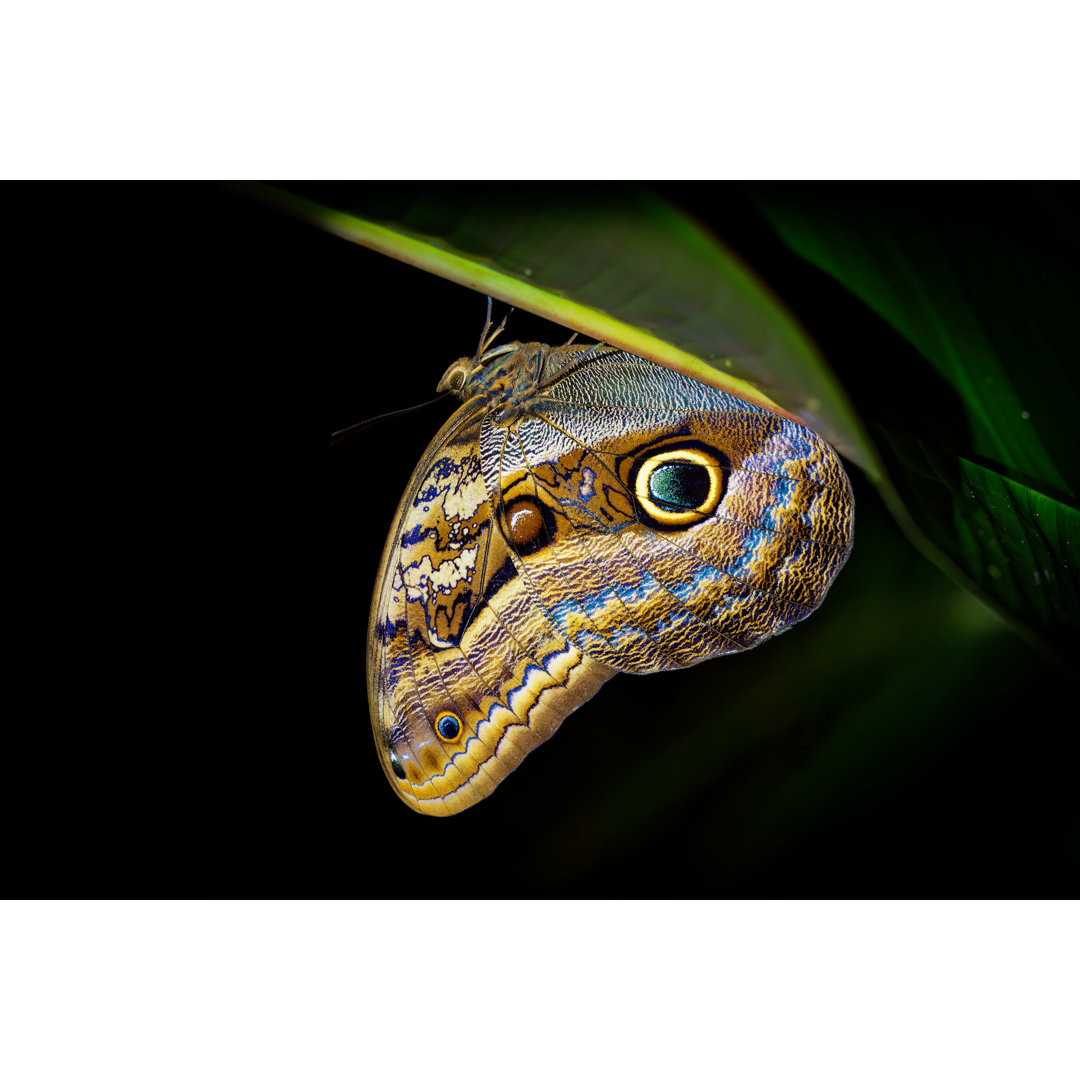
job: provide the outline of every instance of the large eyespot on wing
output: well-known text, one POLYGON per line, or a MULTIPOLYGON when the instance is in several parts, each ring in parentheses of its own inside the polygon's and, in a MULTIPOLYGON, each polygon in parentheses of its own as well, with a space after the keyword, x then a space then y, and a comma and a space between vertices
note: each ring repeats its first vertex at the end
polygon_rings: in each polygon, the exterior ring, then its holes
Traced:
POLYGON ((455 813, 485 797, 527 754, 556 730, 565 715, 589 698, 613 672, 586 658, 574 644, 557 634, 522 585, 501 534, 491 529, 491 508, 481 474, 477 422, 454 425, 453 419, 432 445, 410 483, 384 555, 369 634, 369 697, 375 738, 386 777, 400 797, 416 811, 439 816, 455 813))
POLYGON ((552 620, 589 655, 621 671, 649 671, 695 663, 710 656, 749 648, 795 624, 817 607, 847 557, 852 541, 853 503, 850 485, 835 452, 814 433, 801 425, 637 358, 617 354, 600 358, 545 388, 517 429, 520 451, 504 454, 503 491, 508 500, 532 485, 542 521, 548 523, 542 560, 530 547, 517 548, 524 576, 552 620))
MULTIPOLYGON (((706 656, 740 647, 716 627, 696 617, 681 598, 666 587, 655 566, 656 542, 643 556, 627 541, 630 533, 652 534, 634 500, 634 484, 618 474, 616 457, 579 448, 553 462, 531 459, 530 448, 524 447, 518 468, 503 477, 505 506, 512 509, 528 499, 522 492, 531 490, 542 524, 543 547, 514 545, 524 579, 551 620, 588 655, 607 666, 630 672, 648 672, 695 663, 706 656)), ((717 503, 724 478, 707 474, 682 477, 685 482, 680 498, 689 500, 695 486, 704 486, 695 502, 717 503)), ((511 514, 504 514, 499 523, 511 543, 517 538, 511 514)), ((704 459, 715 469, 716 457, 699 455, 689 463, 696 471, 704 459)))
POLYGON ((660 528, 676 528, 694 525, 714 513, 724 493, 730 464, 716 452, 701 446, 685 445, 642 455, 638 458, 633 477, 633 495, 639 510, 660 528))

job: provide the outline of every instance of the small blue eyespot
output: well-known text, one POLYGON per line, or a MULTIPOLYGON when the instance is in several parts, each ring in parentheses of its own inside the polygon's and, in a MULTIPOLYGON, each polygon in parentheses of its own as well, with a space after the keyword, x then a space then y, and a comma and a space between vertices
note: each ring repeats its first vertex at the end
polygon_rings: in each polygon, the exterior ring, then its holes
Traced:
POLYGON ((455 743, 462 733, 462 725, 459 717, 452 712, 443 712, 437 717, 435 725, 436 732, 443 741, 455 743))

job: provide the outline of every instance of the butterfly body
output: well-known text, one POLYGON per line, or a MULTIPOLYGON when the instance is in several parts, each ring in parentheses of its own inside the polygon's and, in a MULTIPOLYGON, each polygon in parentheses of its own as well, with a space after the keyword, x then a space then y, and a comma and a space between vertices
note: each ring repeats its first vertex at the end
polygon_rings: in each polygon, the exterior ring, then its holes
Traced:
POLYGON ((369 704, 380 758, 391 785, 414 810, 439 815, 454 813, 481 799, 615 673, 662 671, 753 646, 804 618, 819 604, 852 545, 853 500, 847 477, 830 446, 805 426, 616 348, 512 343, 454 363, 440 382, 465 401, 434 439, 410 482, 385 549, 372 611, 368 645, 369 704))

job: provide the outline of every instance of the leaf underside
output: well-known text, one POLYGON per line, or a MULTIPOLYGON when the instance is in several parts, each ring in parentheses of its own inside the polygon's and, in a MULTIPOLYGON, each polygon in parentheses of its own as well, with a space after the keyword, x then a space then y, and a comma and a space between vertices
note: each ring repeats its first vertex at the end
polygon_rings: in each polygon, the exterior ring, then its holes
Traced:
POLYGON ((1080 289, 1071 252, 1052 237, 1035 245, 1023 231, 995 230, 994 221, 891 196, 872 189, 766 185, 741 189, 789 250, 841 288, 872 318, 857 356, 829 354, 843 387, 795 318, 707 228, 639 185, 307 185, 297 190, 250 188, 258 198, 330 231, 585 333, 657 360, 810 424, 865 470, 908 535, 935 561, 1018 625, 1061 651, 1075 646, 1080 615, 1072 551, 1079 520, 1080 461, 1071 424, 1077 402, 1074 333, 1063 315, 1080 289))

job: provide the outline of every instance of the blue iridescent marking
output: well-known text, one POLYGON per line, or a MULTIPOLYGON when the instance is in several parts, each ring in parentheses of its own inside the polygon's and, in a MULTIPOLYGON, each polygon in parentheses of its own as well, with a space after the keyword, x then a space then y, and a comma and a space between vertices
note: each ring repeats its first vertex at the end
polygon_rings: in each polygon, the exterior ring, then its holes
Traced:
POLYGON ((746 570, 759 558, 759 549, 764 543, 767 536, 763 533, 759 533, 753 541, 744 541, 745 545, 741 555, 731 561, 726 569, 732 576, 742 579, 746 570))
POLYGON ((507 708, 516 715, 516 710, 513 703, 517 696, 526 690, 530 672, 534 672, 544 676, 548 676, 548 672, 534 664, 526 665, 523 677, 519 685, 510 690, 507 695, 507 708))
POLYGON ((411 529, 402 533, 401 540, 401 544, 403 548, 422 542, 426 539, 429 533, 437 531, 431 525, 421 522, 416 525, 411 529))

